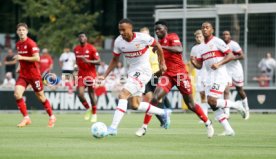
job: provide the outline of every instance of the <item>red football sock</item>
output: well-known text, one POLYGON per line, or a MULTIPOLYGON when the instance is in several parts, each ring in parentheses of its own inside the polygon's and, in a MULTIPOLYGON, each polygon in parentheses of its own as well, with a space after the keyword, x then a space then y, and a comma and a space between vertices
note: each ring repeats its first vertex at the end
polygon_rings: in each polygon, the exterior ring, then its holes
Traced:
POLYGON ((83 106, 87 109, 91 108, 90 107, 88 103, 86 102, 88 101, 84 101, 83 103, 82 101, 83 106))
POLYGON ((208 118, 203 111, 201 107, 197 104, 195 104, 195 105, 194 109, 195 107, 194 111, 197 115, 204 123, 208 121, 208 118))
POLYGON ((48 100, 47 98, 46 100, 43 104, 44 106, 44 108, 50 117, 51 116, 53 115, 51 106, 49 101, 48 100))
POLYGON ((23 98, 16 100, 17 105, 19 110, 20 110, 21 113, 24 117, 28 115, 27 108, 26 104, 23 98))
POLYGON ((153 115, 149 114, 146 113, 144 117, 144 124, 147 125, 148 125, 151 120, 152 116, 153 115))
POLYGON ((92 114, 96 114, 97 110, 97 106, 95 105, 96 106, 92 106, 92 114))

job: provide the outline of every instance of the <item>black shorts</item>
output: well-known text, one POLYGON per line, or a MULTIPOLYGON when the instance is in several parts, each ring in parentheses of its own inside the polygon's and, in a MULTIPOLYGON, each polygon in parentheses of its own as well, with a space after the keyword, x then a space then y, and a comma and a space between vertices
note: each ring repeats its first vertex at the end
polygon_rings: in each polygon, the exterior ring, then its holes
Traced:
POLYGON ((158 77, 154 76, 152 76, 151 80, 146 84, 144 94, 143 92, 144 95, 148 93, 148 92, 152 92, 152 94, 155 90, 158 83, 158 77))
POLYGON ((62 70, 62 73, 65 74, 73 74, 74 70, 62 70))

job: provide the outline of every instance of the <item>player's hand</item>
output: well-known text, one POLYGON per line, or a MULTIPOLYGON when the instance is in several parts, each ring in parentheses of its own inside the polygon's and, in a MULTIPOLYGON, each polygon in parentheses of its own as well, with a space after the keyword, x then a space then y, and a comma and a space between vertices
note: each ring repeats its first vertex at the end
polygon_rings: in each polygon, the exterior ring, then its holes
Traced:
POLYGON ((22 56, 20 55, 16 55, 12 58, 15 60, 22 60, 22 56))
POLYGON ((159 66, 161 71, 164 72, 168 69, 167 68, 165 64, 160 64, 160 66, 159 66))
POLYGON ((84 61, 82 62, 89 63, 89 60, 87 58, 83 57, 80 58, 84 61))
POLYGON ((213 70, 217 70, 219 68, 219 64, 215 63, 216 64, 212 64, 211 67, 213 70))
POLYGON ((157 46, 155 46, 152 48, 152 52, 156 52, 157 50, 157 46))

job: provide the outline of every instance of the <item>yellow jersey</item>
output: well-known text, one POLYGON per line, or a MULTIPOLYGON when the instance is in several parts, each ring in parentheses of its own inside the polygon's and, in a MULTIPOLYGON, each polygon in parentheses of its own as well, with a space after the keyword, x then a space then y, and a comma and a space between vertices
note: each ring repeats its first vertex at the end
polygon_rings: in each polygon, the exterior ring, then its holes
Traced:
POLYGON ((149 59, 151 66, 152 72, 153 74, 157 72, 158 70, 159 72, 159 65, 158 56, 156 52, 155 54, 152 50, 152 47, 149 47, 150 51, 149 59))

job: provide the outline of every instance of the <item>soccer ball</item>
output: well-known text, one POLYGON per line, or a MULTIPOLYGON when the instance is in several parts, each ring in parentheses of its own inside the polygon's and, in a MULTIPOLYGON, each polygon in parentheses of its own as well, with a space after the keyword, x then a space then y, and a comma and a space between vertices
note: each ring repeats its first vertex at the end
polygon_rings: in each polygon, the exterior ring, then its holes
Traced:
POLYGON ((105 136, 107 132, 107 126, 102 122, 98 122, 94 123, 91 127, 91 132, 93 137, 97 138, 101 138, 105 137, 105 136))

